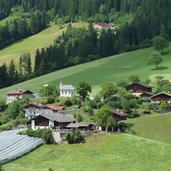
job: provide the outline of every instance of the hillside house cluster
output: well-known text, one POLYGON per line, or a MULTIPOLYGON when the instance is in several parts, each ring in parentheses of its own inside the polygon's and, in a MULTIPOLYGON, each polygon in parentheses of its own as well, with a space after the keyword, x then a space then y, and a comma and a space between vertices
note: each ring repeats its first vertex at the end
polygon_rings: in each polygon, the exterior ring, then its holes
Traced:
POLYGON ((146 98, 149 103, 161 103, 159 102, 164 101, 168 103, 171 103, 171 96, 169 94, 162 92, 156 93, 158 94, 153 94, 152 91, 152 87, 149 85, 143 83, 139 83, 135 82, 137 83, 133 83, 126 86, 126 89, 129 91, 130 90, 134 92, 132 94, 139 97, 143 97, 146 98))
POLYGON ((30 104, 24 107, 25 113, 25 117, 31 121, 31 126, 33 130, 37 129, 50 128, 54 129, 58 128, 64 128, 69 124, 75 122, 75 120, 72 115, 70 115, 63 111, 64 110, 64 106, 56 106, 48 105, 34 104, 30 104))

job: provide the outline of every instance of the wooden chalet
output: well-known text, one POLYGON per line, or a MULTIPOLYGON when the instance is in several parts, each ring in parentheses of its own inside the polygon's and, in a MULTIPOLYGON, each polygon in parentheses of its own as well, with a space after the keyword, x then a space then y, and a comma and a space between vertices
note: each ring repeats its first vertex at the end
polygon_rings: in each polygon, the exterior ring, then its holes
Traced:
POLYGON ((170 102, 171 100, 171 96, 165 93, 161 92, 159 93, 154 95, 150 97, 151 102, 152 101, 156 101, 160 102, 163 101, 170 102))
POLYGON ((75 118, 74 120, 73 116, 66 114, 60 113, 56 113, 58 114, 41 114, 31 119, 31 126, 33 130, 40 129, 48 128, 57 129, 61 129, 66 128, 67 125, 71 123, 74 123, 75 122, 75 118))
POLYGON ((115 117, 116 122, 123 121, 127 119, 128 115, 128 114, 125 113, 118 109, 112 109, 111 112, 112 112, 114 119, 115 117))
POLYGON ((127 91, 128 90, 131 90, 135 93, 142 93, 140 94, 147 92, 152 92, 152 87, 150 85, 142 83, 136 82, 137 83, 132 83, 126 86, 127 91))

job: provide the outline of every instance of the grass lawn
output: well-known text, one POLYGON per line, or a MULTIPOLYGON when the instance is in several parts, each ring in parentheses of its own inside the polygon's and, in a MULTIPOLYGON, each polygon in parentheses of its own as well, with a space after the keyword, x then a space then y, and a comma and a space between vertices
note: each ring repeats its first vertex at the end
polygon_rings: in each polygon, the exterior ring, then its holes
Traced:
POLYGON ((134 119, 131 119, 128 121, 135 124, 133 128, 137 131, 137 135, 142 137, 151 139, 164 142, 169 143, 171 144, 171 113, 167 114, 160 114, 142 117, 134 119))
POLYGON ((171 146, 167 144, 141 138, 135 136, 125 135, 104 134, 102 135, 96 135, 89 137, 86 144, 68 145, 54 146, 56 145, 44 145, 39 148, 33 152, 17 160, 3 166, 6 171, 46 171, 50 168, 54 169, 54 171, 84 171, 82 170, 91 171, 109 171, 113 170, 120 171, 146 171, 148 170, 153 171, 155 170, 160 171, 169 170, 171 162, 171 146))

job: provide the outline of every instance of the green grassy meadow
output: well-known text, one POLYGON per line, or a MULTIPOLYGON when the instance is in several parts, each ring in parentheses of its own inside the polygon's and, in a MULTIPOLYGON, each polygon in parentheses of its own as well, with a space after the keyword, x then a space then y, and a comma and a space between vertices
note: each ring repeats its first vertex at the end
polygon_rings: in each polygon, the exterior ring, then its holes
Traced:
POLYGON ((4 166, 5 171, 48 171, 49 167, 55 171, 84 171, 82 170, 91 171, 109 171, 113 170, 120 171, 148 171, 146 170, 155 171, 153 170, 161 171, 165 171, 170 168, 171 160, 170 156, 171 154, 171 146, 167 144, 141 138, 135 136, 120 134, 104 134, 100 135, 98 134, 92 136, 87 139, 87 143, 83 144, 69 145, 63 145, 59 146, 51 145, 44 145, 39 148, 31 153, 17 160, 5 165, 4 166))
MULTIPOLYGON (((64 30, 65 32, 66 27, 65 24, 61 30, 58 25, 53 25, 51 26, 39 33, 17 42, 1 50, 0 51, 0 64, 6 63, 8 65, 12 58, 15 62, 17 65, 19 62, 19 58, 22 54, 26 53, 30 53, 32 58, 32 62, 34 65, 34 61, 36 50, 48 47, 52 44, 57 37, 61 35, 64 30)), ((74 23, 73 26, 74 28, 85 27, 88 25, 85 23, 74 23)))
POLYGON ((170 143, 171 145, 171 113, 167 113, 169 114, 163 114, 151 115, 134 119, 130 119, 129 122, 135 124, 133 128, 138 133, 135 135, 140 136, 146 138, 155 140, 163 142, 170 143))
POLYGON ((44 48, 50 46, 48 45, 52 44, 55 38, 63 32, 57 27, 59 26, 54 25, 50 27, 39 33, 28 38, 24 39, 1 50, 0 51, 0 64, 6 63, 9 64, 10 60, 13 59, 17 65, 19 62, 19 57, 22 55, 20 54, 29 53, 27 52, 31 53, 32 58, 34 64, 34 58, 37 47, 38 48, 40 49, 44 47, 44 48))
MULTIPOLYGON (((85 81, 89 83, 93 88, 93 94, 96 94, 99 90, 101 85, 109 81, 116 82, 120 80, 127 80, 130 75, 134 74, 139 75, 142 81, 148 78, 152 79, 154 81, 155 75, 164 75, 167 79, 171 80, 171 52, 164 56, 164 61, 161 66, 165 68, 161 70, 153 70, 154 66, 147 65, 148 59, 152 51, 152 47, 147 49, 143 49, 121 54, 106 58, 94 61, 79 65, 60 70, 31 80, 0 90, 1 98, 4 98, 6 91, 17 88, 28 89, 38 92, 40 88, 40 86, 49 83, 53 83, 58 86, 61 79, 65 83, 76 85, 81 81, 85 81)), ((53 26, 48 29, 52 29, 57 26, 53 26)), ((2 52, 0 50, 0 55, 2 52)), ((170 46, 169 52, 171 48, 170 46)))

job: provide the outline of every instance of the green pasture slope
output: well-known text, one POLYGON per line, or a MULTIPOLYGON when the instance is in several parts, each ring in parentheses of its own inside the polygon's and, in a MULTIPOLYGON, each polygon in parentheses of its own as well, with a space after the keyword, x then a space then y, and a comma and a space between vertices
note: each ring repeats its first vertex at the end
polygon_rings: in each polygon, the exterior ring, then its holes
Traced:
POLYGON ((135 124, 133 128, 136 130, 137 134, 135 135, 140 136, 141 136, 145 138, 151 139, 163 142, 170 143, 171 145, 171 113, 167 113, 167 114, 154 115, 142 117, 134 119, 130 119, 129 122, 135 124))
MULTIPOLYGON (((19 58, 22 54, 27 53, 31 53, 32 61, 33 65, 34 63, 34 61, 36 50, 48 47, 52 44, 57 37, 61 35, 64 30, 65 32, 66 27, 65 24, 61 30, 58 25, 51 25, 46 29, 39 33, 17 42, 1 50, 0 51, 0 65, 2 65, 4 63, 9 64, 12 58, 15 62, 17 65, 19 62, 19 58)), ((74 23, 73 26, 74 28, 85 27, 88 25, 85 23, 74 23)))
POLYGON ((83 144, 69 145, 63 145, 59 146, 51 145, 44 145, 39 148, 31 153, 17 160, 3 166, 6 171, 48 171, 49 167, 55 171, 109 171, 113 170, 120 171, 146 171, 148 170, 153 171, 155 170, 160 171, 164 171, 169 170, 171 163, 171 146, 167 144, 141 138, 135 136, 120 134, 104 134, 100 135, 94 135, 88 138, 87 143, 83 144))
POLYGON ((13 44, 1 50, 0 51, 0 64, 7 63, 8 65, 11 59, 13 59, 17 65, 18 62, 19 64, 19 57, 22 55, 20 54, 29 53, 27 52, 31 53, 32 59, 34 59, 34 56, 37 48, 41 48, 40 49, 48 46, 53 43, 54 39, 63 32, 57 27, 59 26, 54 25, 35 35, 29 37, 13 44))
MULTIPOLYGON (((116 82, 122 80, 128 79, 129 75, 136 74, 140 76, 141 80, 144 80, 148 78, 154 80, 156 75, 162 75, 171 80, 171 52, 164 56, 164 61, 162 65, 164 69, 162 70, 154 70, 152 66, 147 65, 148 59, 152 51, 151 47, 147 49, 143 49, 121 54, 106 58, 94 61, 79 65, 60 70, 40 77, 31 80, 0 90, 1 98, 5 98, 5 93, 9 90, 18 88, 27 89, 38 92, 40 88, 40 86, 49 83, 53 83, 58 86, 60 81, 63 80, 63 82, 75 85, 81 81, 85 81, 92 85, 94 94, 99 91, 100 85, 108 81, 116 82)), ((169 52, 171 48, 170 46, 169 52)), ((0 53, 1 55, 1 50, 0 53)))

